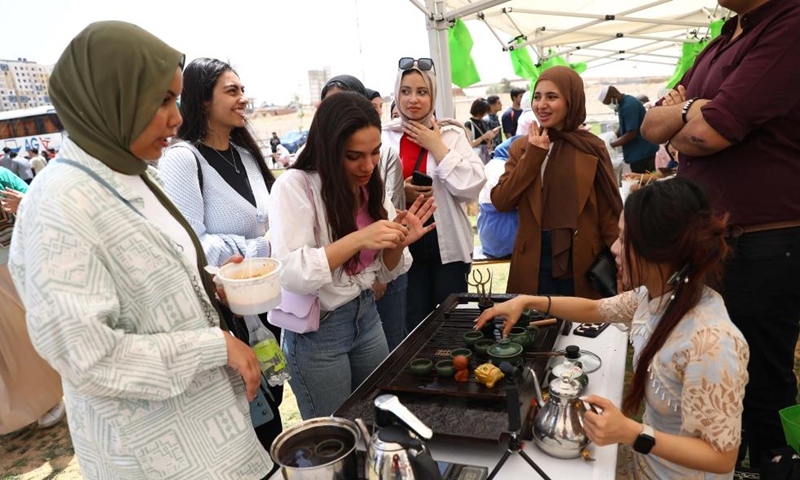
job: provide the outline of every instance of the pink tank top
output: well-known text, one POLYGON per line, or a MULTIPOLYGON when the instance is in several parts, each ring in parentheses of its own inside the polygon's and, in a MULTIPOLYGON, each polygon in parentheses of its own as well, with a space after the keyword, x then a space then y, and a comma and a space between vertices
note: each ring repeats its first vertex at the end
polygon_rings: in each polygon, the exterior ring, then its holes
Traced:
MULTIPOLYGON (((368 192, 366 188, 362 186, 361 190, 363 198, 363 202, 356 216, 357 229, 365 228, 376 221, 369 215, 368 206, 368 192)), ((355 272, 351 274, 356 274, 361 272, 375 260, 379 252, 378 250, 362 249, 359 253, 359 261, 355 272)))

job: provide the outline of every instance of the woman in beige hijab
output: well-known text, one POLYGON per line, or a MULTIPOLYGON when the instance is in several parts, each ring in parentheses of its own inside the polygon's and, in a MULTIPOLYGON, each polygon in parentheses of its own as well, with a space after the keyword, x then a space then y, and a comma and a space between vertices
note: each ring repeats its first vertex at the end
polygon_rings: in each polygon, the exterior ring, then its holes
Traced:
POLYGON ((54 67, 50 82, 51 98, 69 135, 55 160, 39 176, 22 201, 12 241, 9 268, 26 309, 29 334, 36 350, 61 375, 72 441, 85 479, 207 478, 222 479, 261 479, 273 465, 252 430, 248 401, 256 395, 261 371, 252 349, 221 329, 211 279, 204 274, 205 257, 197 236, 161 188, 157 173, 145 162, 157 160, 182 121, 176 103, 182 87, 182 54, 137 26, 122 22, 100 22, 89 25, 72 40, 54 67))

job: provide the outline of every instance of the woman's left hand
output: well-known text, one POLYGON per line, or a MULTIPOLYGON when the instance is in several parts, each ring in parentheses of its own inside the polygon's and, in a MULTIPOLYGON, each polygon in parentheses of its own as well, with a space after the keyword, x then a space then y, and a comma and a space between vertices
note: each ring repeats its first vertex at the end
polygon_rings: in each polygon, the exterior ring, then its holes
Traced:
MULTIPOLYGON (((215 275, 211 276, 212 281, 215 281, 216 290, 217 295, 221 303, 227 306, 227 298, 222 285, 216 282, 215 279, 215 275)), ((219 268, 230 263, 240 263, 244 260, 243 256, 239 254, 235 254, 228 258, 219 268)))
POLYGON ((428 128, 420 123, 410 120, 404 123, 402 127, 404 132, 409 138, 413 142, 431 152, 444 145, 441 139, 441 132, 438 123, 433 119, 431 119, 432 128, 428 128))
POLYGON ((592 395, 582 399, 586 402, 600 408, 602 413, 598 414, 590 410, 585 413, 584 420, 584 428, 590 440, 597 445, 602 446, 621 443, 632 445, 642 430, 641 424, 627 417, 609 400, 602 397, 592 395))
POLYGON ((0 205, 4 211, 9 213, 16 214, 20 203, 23 197, 24 197, 24 193, 15 190, 10 188, 6 188, 5 190, 0 190, 0 205))
POLYGON ((415 242, 424 235, 432 230, 436 227, 436 223, 434 222, 427 226, 424 225, 430 218, 436 210, 435 199, 432 197, 426 200, 421 194, 407 210, 398 212, 393 222, 402 224, 408 229, 408 233, 403 241, 397 244, 397 247, 403 248, 415 242))

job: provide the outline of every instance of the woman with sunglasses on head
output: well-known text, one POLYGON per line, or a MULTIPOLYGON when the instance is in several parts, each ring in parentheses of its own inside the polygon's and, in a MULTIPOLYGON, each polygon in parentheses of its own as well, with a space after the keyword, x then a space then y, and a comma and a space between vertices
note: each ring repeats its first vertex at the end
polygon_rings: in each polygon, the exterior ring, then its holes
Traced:
POLYGON ((406 247, 434 228, 435 224, 422 226, 435 211, 433 199, 418 198, 406 211, 397 212, 386 196, 383 182, 377 167, 381 150, 380 120, 373 106, 362 94, 343 92, 329 96, 321 102, 312 122, 306 147, 295 162, 275 183, 270 211, 273 253, 284 265, 281 275, 282 288, 297 294, 317 294, 321 307, 319 329, 301 334, 285 330, 282 345, 292 377, 290 381, 303 419, 331 415, 352 392, 388 355, 388 348, 375 303, 372 287, 375 281, 388 283, 408 269, 411 259, 406 247))
POLYGON ((247 400, 255 397, 260 377, 259 363, 252 349, 220 328, 213 283, 202 269, 207 265, 202 245, 193 230, 162 189, 158 175, 146 162, 157 161, 182 122, 176 101, 181 92, 183 55, 141 28, 122 22, 110 21, 91 24, 74 38, 56 63, 49 82, 50 95, 68 134, 57 157, 36 179, 20 205, 11 248, 10 271, 27 311, 27 323, 33 345, 61 376, 72 441, 85 479, 207 478, 224 479, 260 479, 269 473, 272 463, 253 432, 247 400))
POLYGON ((508 293, 575 295, 590 298, 600 298, 585 275, 597 257, 613 244, 618 235, 617 222, 622 204, 613 168, 604 143, 596 136, 580 128, 586 116, 583 81, 577 73, 566 67, 554 67, 544 71, 537 81, 532 98, 532 108, 540 124, 531 123, 529 133, 516 140, 511 146, 504 173, 491 193, 492 204, 501 212, 518 210, 519 224, 512 256, 507 289, 508 293))
POLYGON ((414 261, 409 273, 406 328, 410 332, 449 295, 468 291, 466 276, 471 266, 473 247, 473 232, 466 213, 466 203, 476 200, 485 180, 481 159, 475 154, 462 126, 453 120, 437 120, 433 118, 436 96, 436 80, 433 60, 426 58, 416 59, 405 57, 400 59, 395 88, 395 96, 400 117, 384 127, 383 140, 398 151, 402 162, 406 202, 414 202, 419 196, 436 199, 437 211, 434 216, 438 228, 410 248, 414 261))
MULTIPOLYGON (((159 163, 159 171, 166 191, 198 236, 209 264, 218 267, 234 255, 245 258, 270 256, 269 243, 265 235, 270 227, 267 215, 270 192, 274 179, 247 125, 245 110, 249 101, 245 94, 245 87, 232 67, 226 62, 209 58, 197 58, 184 68, 180 107, 183 122, 178 131, 180 141, 168 148, 159 163)), ((283 396, 283 385, 271 387, 263 380, 257 397, 251 404, 256 434, 267 451, 282 429, 279 407, 283 396)), ((267 334, 259 330, 269 329, 279 342, 282 329, 268 324, 266 314, 236 317, 223 305, 221 311, 227 324, 242 341, 253 345, 267 334)))
POLYGON ((586 412, 584 425, 590 440, 599 446, 622 444, 619 479, 674 479, 732 480, 740 442, 744 390, 748 380, 747 368, 749 348, 742 334, 730 320, 722 297, 707 284, 717 284, 728 249, 726 241, 726 218, 716 215, 703 188, 681 177, 665 182, 660 182, 631 194, 619 219, 619 237, 612 247, 620 281, 626 292, 603 300, 576 298, 521 295, 485 311, 477 321, 477 329, 497 315, 505 317, 504 335, 508 334, 526 307, 572 321, 588 323, 619 323, 628 328, 634 352, 634 373, 631 387, 622 404, 622 411, 607 399, 592 395, 584 400, 600 409, 600 413, 586 412), (629 417, 638 415, 642 402, 644 406, 643 424, 629 417))

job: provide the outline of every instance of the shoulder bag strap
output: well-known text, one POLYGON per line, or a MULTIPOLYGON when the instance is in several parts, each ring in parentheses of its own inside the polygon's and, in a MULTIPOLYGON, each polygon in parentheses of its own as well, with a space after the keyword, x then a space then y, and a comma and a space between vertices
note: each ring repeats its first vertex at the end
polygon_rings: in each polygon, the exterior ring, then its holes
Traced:
POLYGON ((423 159, 427 157, 428 152, 425 148, 421 148, 419 155, 414 167, 413 171, 418 171, 420 165, 423 159))
POLYGON ((54 163, 62 163, 79 169, 83 171, 105 188, 114 196, 134 212, 144 218, 143 214, 131 204, 128 200, 121 196, 117 190, 105 180, 98 175, 98 174, 87 167, 75 161, 63 158, 56 159, 54 163))

